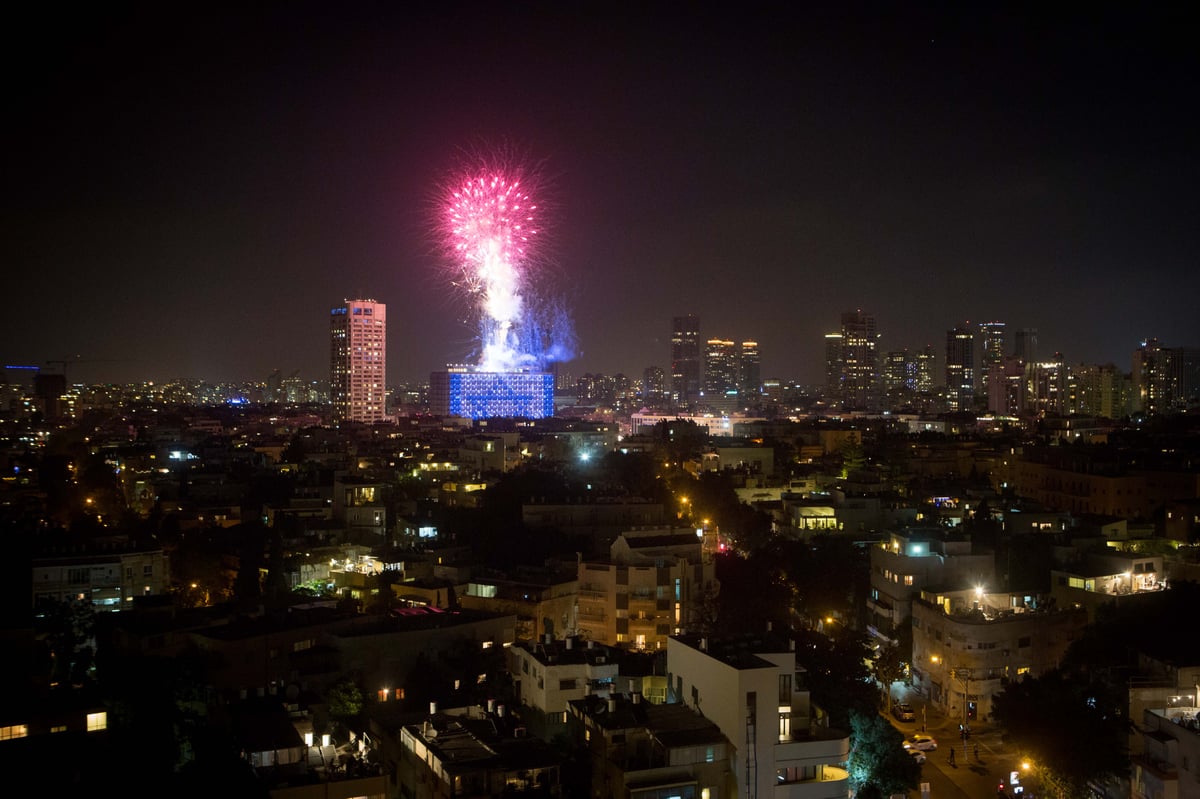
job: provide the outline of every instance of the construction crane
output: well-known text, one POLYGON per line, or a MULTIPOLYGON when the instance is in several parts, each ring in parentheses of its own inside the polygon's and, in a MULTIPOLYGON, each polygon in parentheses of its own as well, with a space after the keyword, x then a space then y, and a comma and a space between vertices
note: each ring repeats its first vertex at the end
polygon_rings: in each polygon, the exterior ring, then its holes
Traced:
POLYGON ((65 380, 67 374, 67 366, 71 364, 97 363, 104 362, 114 362, 122 359, 85 359, 78 355, 71 359, 46 360, 46 365, 58 365, 65 380))

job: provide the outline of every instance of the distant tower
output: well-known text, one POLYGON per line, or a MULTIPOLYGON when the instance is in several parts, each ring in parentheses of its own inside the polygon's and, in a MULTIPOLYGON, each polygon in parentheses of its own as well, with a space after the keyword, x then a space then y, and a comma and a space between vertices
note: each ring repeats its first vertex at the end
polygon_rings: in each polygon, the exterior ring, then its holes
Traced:
POLYGON ((372 423, 386 420, 386 305, 370 299, 347 300, 330 311, 331 356, 330 369, 330 392, 335 421, 352 421, 372 423))
POLYGON ((642 385, 643 402, 650 407, 660 407, 664 404, 666 396, 665 370, 658 366, 649 366, 644 369, 642 385))
POLYGON ((700 325, 698 316, 691 314, 673 318, 671 345, 671 366, 672 388, 677 403, 684 406, 694 403, 699 397, 701 386, 701 366, 700 325))
POLYGON ((707 341, 705 351, 704 392, 707 399, 722 398, 730 391, 737 389, 737 375, 738 371, 737 354, 734 341, 714 338, 707 341))
POLYGON ((842 377, 841 394, 843 407, 850 409, 874 409, 878 403, 879 382, 877 345, 879 338, 874 315, 857 310, 843 313, 841 317, 841 357, 842 377))
POLYGON ((1026 328, 1015 331, 1014 354, 1025 363, 1032 363, 1038 360, 1038 331, 1034 328, 1026 328))
POLYGON ((824 335, 825 347, 825 398, 827 403, 840 402, 842 378, 842 333, 828 333, 824 335))
POLYGON ((738 378, 739 390, 744 400, 758 398, 761 394, 760 355, 757 341, 742 341, 740 345, 738 378))
POLYGON ((936 352, 933 345, 928 344, 915 356, 915 388, 918 394, 923 394, 927 395, 932 393, 936 384, 936 352))
POLYGON ((975 385, 974 335, 966 322, 947 332, 946 347, 945 376, 948 408, 951 412, 968 411, 973 407, 975 385))
POLYGON ((1005 323, 995 321, 979 323, 979 333, 981 349, 981 356, 978 367, 980 394, 985 397, 989 397, 989 374, 993 368, 999 368, 1002 364, 1006 353, 1005 340, 1005 323))

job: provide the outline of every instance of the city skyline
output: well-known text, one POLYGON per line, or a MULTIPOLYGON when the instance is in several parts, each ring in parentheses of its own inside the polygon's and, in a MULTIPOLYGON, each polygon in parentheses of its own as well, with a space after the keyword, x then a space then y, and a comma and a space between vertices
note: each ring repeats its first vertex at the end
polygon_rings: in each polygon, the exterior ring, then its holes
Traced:
POLYGON ((3 321, 4 363, 54 367, 66 359, 73 381, 262 380, 275 369, 319 379, 327 373, 328 339, 319 315, 348 297, 371 296, 390 306, 389 383, 417 381, 469 355, 474 332, 446 294, 430 225, 438 182, 471 147, 514 145, 540 166, 549 221, 546 280, 563 293, 579 339, 569 372, 641 375, 648 366, 670 368, 672 318, 695 313, 701 335, 759 342, 762 377, 822 383, 824 338, 844 312, 860 308, 876 317, 880 352, 933 345, 941 356, 946 332, 962 322, 1004 321, 1010 330, 1038 329, 1041 353, 1062 352, 1067 364, 1111 362, 1126 371, 1140 341, 1154 337, 1172 347, 1200 345, 1192 298, 1199 295, 1194 103, 1186 102, 1198 59, 1172 11, 1091 10, 1085 15, 1019 9, 895 11, 872 5, 802 11, 757 4, 733 14, 513 4, 497 10, 461 3, 417 12, 371 6, 337 9, 300 3, 181 20, 149 4, 82 12, 63 22, 28 10, 8 66, 19 82, 6 154, 5 240, 11 295, 19 301, 3 321))

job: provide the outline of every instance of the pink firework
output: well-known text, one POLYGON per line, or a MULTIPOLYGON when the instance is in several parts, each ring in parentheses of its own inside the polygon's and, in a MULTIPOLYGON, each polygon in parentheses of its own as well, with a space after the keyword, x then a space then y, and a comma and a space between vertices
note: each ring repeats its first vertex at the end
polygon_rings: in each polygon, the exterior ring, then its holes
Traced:
POLYGON ((444 203, 444 232, 459 278, 455 282, 466 290, 476 303, 481 325, 481 366, 488 368, 514 368, 520 359, 514 326, 522 319, 526 266, 537 230, 535 226, 537 206, 523 188, 520 176, 506 173, 502 170, 485 168, 459 179, 447 193, 444 203))

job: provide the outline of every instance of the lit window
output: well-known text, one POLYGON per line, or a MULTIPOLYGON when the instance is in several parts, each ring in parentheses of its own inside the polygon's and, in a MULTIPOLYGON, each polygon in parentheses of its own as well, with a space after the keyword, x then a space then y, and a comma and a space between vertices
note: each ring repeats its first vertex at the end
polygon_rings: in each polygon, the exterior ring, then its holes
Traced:
POLYGON ((107 714, 104 710, 100 712, 87 714, 87 731, 93 732, 107 729, 107 714))
POLYGON ((28 736, 28 729, 27 725, 22 724, 20 725, 0 726, 0 740, 7 740, 19 738, 23 738, 28 736))

